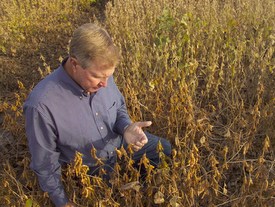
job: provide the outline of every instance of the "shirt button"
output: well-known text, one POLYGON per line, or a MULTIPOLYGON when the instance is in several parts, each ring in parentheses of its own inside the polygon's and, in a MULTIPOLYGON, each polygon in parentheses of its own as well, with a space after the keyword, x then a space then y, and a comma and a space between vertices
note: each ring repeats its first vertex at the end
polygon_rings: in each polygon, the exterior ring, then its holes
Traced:
POLYGON ((82 99, 84 97, 81 96, 78 98, 82 99))
POLYGON ((103 130, 103 127, 100 127, 101 130, 103 130))
POLYGON ((96 111, 95 115, 98 116, 98 113, 96 111))
POLYGON ((111 151, 110 153, 112 156, 113 152, 113 151, 111 151))

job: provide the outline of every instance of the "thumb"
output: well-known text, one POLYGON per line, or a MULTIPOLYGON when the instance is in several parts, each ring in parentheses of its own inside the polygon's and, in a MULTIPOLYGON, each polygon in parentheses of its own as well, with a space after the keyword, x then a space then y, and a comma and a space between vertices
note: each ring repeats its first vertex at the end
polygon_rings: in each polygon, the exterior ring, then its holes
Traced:
POLYGON ((138 122, 135 124, 139 127, 148 127, 153 123, 150 121, 145 121, 143 122, 138 122))

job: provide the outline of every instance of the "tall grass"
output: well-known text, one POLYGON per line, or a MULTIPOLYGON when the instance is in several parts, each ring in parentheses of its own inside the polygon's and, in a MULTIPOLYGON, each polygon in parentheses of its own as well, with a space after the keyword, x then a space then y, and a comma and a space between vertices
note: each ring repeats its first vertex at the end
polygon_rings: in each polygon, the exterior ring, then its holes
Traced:
POLYGON ((59 64, 58 58, 67 54, 67 47, 69 39, 75 27, 84 23, 90 21, 94 18, 89 2, 85 0, 71 1, 65 1, 51 0, 47 1, 39 0, 2 0, 0 8, 0 52, 1 56, 0 61, 0 88, 9 91, 16 89, 16 79, 24 80, 24 83, 30 85, 32 81, 38 82, 40 76, 36 69, 39 67, 43 70, 46 68, 45 61, 50 65, 55 67, 59 64))
MULTIPOLYGON (((160 169, 152 169, 145 155, 141 161, 149 172, 143 183, 138 180, 139 172, 131 166, 132 158, 126 154, 124 149, 118 150, 119 160, 112 179, 113 187, 109 188, 100 177, 89 177, 86 173, 88 167, 81 165, 81 155, 77 154, 76 159, 64 172, 65 185, 71 199, 83 206, 260 206, 271 206, 274 201, 274 172, 275 122, 274 93, 275 77, 274 73, 275 63, 275 3, 271 0, 246 0, 240 1, 226 0, 198 1, 154 0, 114 0, 107 4, 104 25, 111 34, 116 44, 120 47, 123 58, 115 74, 118 84, 126 99, 130 115, 133 120, 152 120, 154 124, 150 131, 171 141, 174 149, 171 160, 163 159, 160 169)), ((20 83, 20 91, 13 102, 2 104, 0 108, 5 114, 4 126, 14 134, 16 147, 11 147, 14 154, 5 154, 5 160, 1 174, 1 181, 5 187, 5 191, 0 191, 0 195, 5 205, 16 206, 51 206, 46 195, 40 191, 35 177, 28 168, 29 160, 20 112, 22 103, 29 90, 20 83)), ((51 55, 57 43, 61 41, 63 34, 68 37, 74 26, 83 23, 82 14, 88 22, 93 15, 89 1, 76 1, 85 7, 75 7, 67 0, 61 5, 67 5, 63 10, 70 18, 58 21, 56 16, 44 16, 54 21, 48 23, 52 31, 59 30, 60 38, 49 38, 48 48, 44 47, 42 67, 54 67, 49 59, 54 56, 56 61, 62 53, 56 46, 57 54, 51 55), (76 22, 72 25, 71 18, 76 22)), ((1 43, 4 48, 15 47, 21 57, 28 57, 28 52, 19 49, 23 45, 12 42, 16 36, 10 36, 10 42, 1 43)), ((44 3, 46 9, 55 8, 51 14, 58 10, 59 1, 44 3)), ((34 32, 29 32, 24 39, 32 50, 30 39, 37 36, 34 32)), ((6 49, 0 57, 10 58, 16 63, 11 50, 6 49)), ((41 18, 42 10, 28 9, 41 18)), ((42 22, 36 21, 32 23, 41 29, 45 28, 42 22)), ((18 14, 10 15, 9 19, 16 19, 18 14)), ((30 8, 31 3, 26 0, 25 5, 30 8)), ((39 56, 42 52, 38 50, 33 53, 39 56)), ((160 145, 159 152, 163 157, 160 145)), ((22 75, 22 83, 26 76, 22 75)))

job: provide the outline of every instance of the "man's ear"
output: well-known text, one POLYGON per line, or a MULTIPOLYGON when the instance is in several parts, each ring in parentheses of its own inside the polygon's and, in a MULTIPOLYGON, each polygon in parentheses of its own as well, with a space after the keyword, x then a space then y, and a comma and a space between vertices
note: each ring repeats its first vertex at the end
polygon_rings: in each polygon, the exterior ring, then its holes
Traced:
POLYGON ((75 70, 77 65, 77 60, 75 58, 71 57, 70 58, 70 62, 72 66, 73 70, 75 70))

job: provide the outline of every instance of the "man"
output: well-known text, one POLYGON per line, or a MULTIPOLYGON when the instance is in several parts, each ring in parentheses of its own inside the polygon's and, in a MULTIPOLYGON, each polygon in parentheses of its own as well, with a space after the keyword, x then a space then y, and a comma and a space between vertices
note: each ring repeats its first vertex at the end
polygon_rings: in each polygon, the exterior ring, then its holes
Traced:
POLYGON ((152 164, 156 166, 159 162, 159 157, 156 148, 159 141, 161 141, 166 155, 170 155, 171 151, 171 145, 167 140, 160 138, 143 131, 142 128, 152 125, 150 121, 132 123, 127 112, 125 102, 113 79, 113 74, 119 61, 119 53, 107 32, 103 29, 94 24, 89 23, 81 26, 74 32, 69 48, 69 57, 63 61, 60 67, 40 82, 33 90, 24 104, 24 112, 26 120, 26 129, 29 145, 30 152, 32 156, 31 161, 31 167, 38 177, 41 188, 48 193, 55 206, 69 207, 75 205, 69 202, 63 187, 61 180, 61 165, 69 163, 73 160, 76 152, 83 153, 83 163, 93 169, 96 167, 95 161, 91 155, 91 149, 94 147, 97 151, 97 156, 109 163, 115 161, 115 149, 121 147, 123 143, 131 144, 135 152, 133 158, 137 163, 145 152, 152 164))

